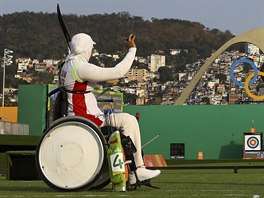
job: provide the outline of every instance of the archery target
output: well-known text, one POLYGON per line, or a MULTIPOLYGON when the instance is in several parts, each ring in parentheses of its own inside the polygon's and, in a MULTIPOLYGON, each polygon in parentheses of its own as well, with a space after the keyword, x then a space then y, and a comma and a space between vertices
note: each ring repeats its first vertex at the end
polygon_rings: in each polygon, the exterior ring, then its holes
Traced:
POLYGON ((261 149, 261 135, 245 135, 245 141, 244 139, 245 143, 244 141, 245 149, 247 151, 260 151, 261 149))

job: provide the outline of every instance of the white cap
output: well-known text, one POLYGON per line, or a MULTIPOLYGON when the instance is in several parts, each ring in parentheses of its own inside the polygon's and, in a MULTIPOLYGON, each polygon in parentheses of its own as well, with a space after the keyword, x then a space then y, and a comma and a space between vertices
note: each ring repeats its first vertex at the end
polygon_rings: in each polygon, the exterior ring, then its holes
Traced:
POLYGON ((93 49, 93 45, 96 44, 89 35, 88 35, 84 33, 79 33, 73 36, 70 44, 71 48, 71 53, 74 54, 80 54, 93 49))

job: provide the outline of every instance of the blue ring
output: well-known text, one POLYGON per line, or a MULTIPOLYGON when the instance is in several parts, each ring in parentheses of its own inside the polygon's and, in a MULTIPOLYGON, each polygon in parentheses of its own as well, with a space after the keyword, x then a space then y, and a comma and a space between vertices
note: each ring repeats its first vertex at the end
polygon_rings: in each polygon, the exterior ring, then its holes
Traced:
POLYGON ((259 147, 259 140, 255 137, 250 137, 247 141, 247 146, 253 149, 257 147, 258 145, 259 147), (256 142, 255 145, 251 145, 250 142, 250 141, 254 140, 256 142))
POLYGON ((240 59, 236 61, 233 63, 232 64, 230 68, 230 77, 233 82, 237 85, 243 87, 244 87, 244 84, 236 80, 235 76, 234 78, 234 73, 233 73, 236 66, 241 63, 246 63, 250 64, 254 71, 254 76, 250 82, 249 81, 249 86, 250 86, 257 80, 258 74, 258 69, 254 63, 254 62, 248 59, 244 58, 245 59, 240 59))

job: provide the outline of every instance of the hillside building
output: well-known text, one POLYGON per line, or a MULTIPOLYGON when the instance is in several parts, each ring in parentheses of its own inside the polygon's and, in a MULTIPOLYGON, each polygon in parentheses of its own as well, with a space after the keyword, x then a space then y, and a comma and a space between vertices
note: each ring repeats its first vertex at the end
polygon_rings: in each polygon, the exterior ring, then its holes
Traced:
POLYGON ((160 67, 164 67, 165 65, 165 55, 153 54, 150 56, 149 65, 148 63, 148 68, 149 68, 151 72, 157 72, 160 67))
POLYGON ((139 82, 143 82, 147 81, 148 73, 149 72, 145 69, 131 68, 126 75, 126 76, 128 80, 128 81, 132 81, 137 80, 139 82))

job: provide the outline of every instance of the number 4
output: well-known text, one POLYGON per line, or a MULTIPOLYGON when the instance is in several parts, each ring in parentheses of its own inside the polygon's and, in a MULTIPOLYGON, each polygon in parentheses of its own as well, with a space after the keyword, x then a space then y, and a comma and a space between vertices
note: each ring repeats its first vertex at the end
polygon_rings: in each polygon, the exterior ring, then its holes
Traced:
POLYGON ((114 161, 113 162, 113 167, 118 167, 119 166, 121 170, 123 167, 123 163, 121 159, 120 158, 119 154, 118 153, 115 157, 114 161))

